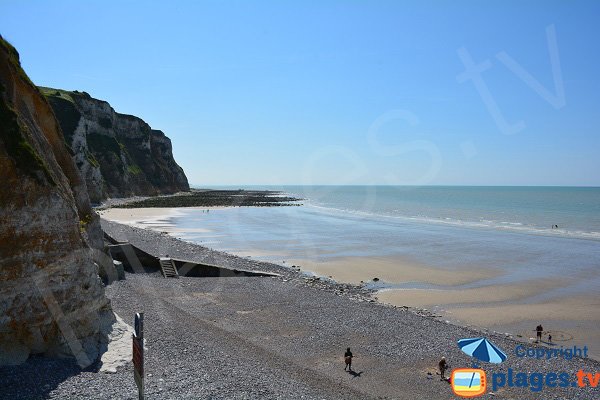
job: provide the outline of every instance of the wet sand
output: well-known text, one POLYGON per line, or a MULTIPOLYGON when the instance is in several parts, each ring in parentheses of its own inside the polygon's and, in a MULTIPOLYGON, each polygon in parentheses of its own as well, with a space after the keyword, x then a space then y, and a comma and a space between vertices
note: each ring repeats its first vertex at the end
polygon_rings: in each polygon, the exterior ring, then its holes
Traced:
POLYGON ((376 295, 379 301, 388 304, 429 309, 433 313, 457 324, 474 326, 512 334, 526 341, 535 336, 534 328, 539 322, 549 331, 554 331, 553 339, 556 346, 588 346, 590 356, 600 360, 600 297, 593 295, 570 297, 559 297, 543 301, 535 301, 535 297, 561 288, 565 282, 560 279, 540 279, 510 284, 476 286, 481 281, 501 275, 501 271, 474 269, 449 270, 422 265, 399 258, 362 258, 354 257, 334 261, 318 262, 303 260, 292 260, 295 264, 318 275, 330 277, 336 281, 354 284, 371 281, 375 276, 386 283, 395 284, 407 283, 445 286, 445 289, 396 289, 382 290, 376 295), (475 284, 473 288, 461 288, 466 284, 475 284))
MULTIPOLYGON (((562 296, 539 302, 531 301, 534 296, 559 287, 561 281, 553 280, 527 282, 513 285, 502 285, 462 290, 428 290, 414 289, 381 291, 378 295, 379 301, 399 306, 424 307, 431 309, 435 313, 455 323, 509 333, 529 342, 535 340, 535 326, 540 323, 553 335, 553 346, 588 346, 589 356, 600 360, 600 298, 596 295, 583 295, 575 297, 562 296)), ((544 340, 548 340, 545 333, 544 340)))
POLYGON ((318 275, 330 277, 339 282, 356 284, 370 281, 374 278, 389 283, 421 282, 436 285, 460 285, 494 277, 499 275, 498 271, 469 268, 464 268, 459 270, 435 268, 399 257, 349 257, 319 262, 304 259, 300 260, 296 259, 285 262, 301 266, 302 270, 310 271, 318 275))
POLYGON ((165 225, 172 225, 167 222, 169 218, 178 215, 178 210, 174 208, 141 208, 137 209, 117 208, 112 208, 103 210, 97 212, 102 218, 113 221, 140 227, 146 226, 158 222, 163 221, 165 225))
MULTIPOLYGON (((569 347, 575 345, 580 347, 587 346, 589 350, 588 356, 600 360, 600 298, 596 295, 583 295, 575 297, 561 297, 538 303, 526 303, 521 302, 495 305, 487 303, 467 306, 446 307, 446 312, 450 312, 451 319, 461 324, 468 324, 520 335, 524 340, 531 341, 535 338, 534 328, 539 323, 543 324, 544 329, 553 333, 553 345, 569 347)), ((547 340, 546 334, 543 340, 547 340)))
POLYGON ((172 234, 187 232, 209 232, 209 230, 202 228, 188 228, 182 229, 175 226, 169 222, 169 219, 183 214, 183 210, 193 209, 198 210, 225 209, 229 207, 191 207, 183 209, 179 208, 160 208, 111 208, 98 211, 98 214, 104 219, 129 225, 142 228, 147 228, 172 234))
POLYGON ((468 289, 395 289, 381 291, 378 296, 380 300, 390 304, 399 305, 409 305, 417 307, 426 307, 446 305, 468 304, 472 307, 478 305, 498 302, 502 302, 522 300, 542 293, 548 290, 560 287, 560 281, 556 279, 544 279, 508 285, 499 285, 485 286, 468 289))

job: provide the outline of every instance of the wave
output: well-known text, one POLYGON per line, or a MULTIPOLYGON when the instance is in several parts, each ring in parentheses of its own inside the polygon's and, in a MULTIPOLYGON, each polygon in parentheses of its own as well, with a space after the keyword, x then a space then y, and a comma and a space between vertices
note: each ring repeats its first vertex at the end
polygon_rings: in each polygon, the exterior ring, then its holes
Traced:
POLYGON ((400 210, 394 210, 394 214, 389 213, 368 211, 345 208, 339 208, 317 204, 310 201, 306 201, 303 206, 329 213, 345 215, 354 217, 367 218, 392 221, 402 221, 427 224, 442 225, 475 229, 483 229, 505 231, 542 236, 559 237, 600 241, 600 232, 579 230, 560 228, 547 228, 522 222, 490 220, 482 218, 478 220, 466 220, 449 217, 433 217, 421 215, 408 215, 396 214, 400 210))

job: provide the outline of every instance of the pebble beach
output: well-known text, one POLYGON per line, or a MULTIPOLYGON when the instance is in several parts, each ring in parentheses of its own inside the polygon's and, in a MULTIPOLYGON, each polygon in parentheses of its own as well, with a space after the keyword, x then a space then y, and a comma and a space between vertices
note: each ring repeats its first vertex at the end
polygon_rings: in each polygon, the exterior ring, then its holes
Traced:
MULTIPOLYGON (((148 252, 234 268, 265 271, 280 274, 275 277, 195 278, 165 279, 159 274, 127 274, 125 280, 112 283, 105 289, 115 312, 130 324, 136 312, 145 312, 146 364, 146 397, 153 399, 455 399, 450 385, 436 376, 437 362, 444 355, 452 368, 470 367, 472 360, 457 347, 457 339, 485 336, 507 352, 509 358, 501 365, 485 364, 486 373, 513 371, 549 373, 565 371, 574 377, 578 370, 599 371, 599 362, 585 358, 541 360, 514 356, 514 348, 521 343, 501 333, 478 331, 448 323, 427 310, 385 305, 375 301, 373 293, 359 286, 335 283, 302 274, 293 268, 238 257, 179 240, 168 235, 103 220, 102 225, 106 233, 119 240, 126 240, 148 252), (352 348, 354 373, 344 371, 343 354, 347 346, 352 348)), ((137 395, 131 363, 111 374, 96 372, 98 366, 81 372, 72 361, 32 358, 22 366, 0 369, 0 397, 13 399, 56 398, 135 399, 137 395)), ((484 397, 519 399, 597 399, 597 388, 553 387, 536 392, 526 387, 500 388, 484 397)))

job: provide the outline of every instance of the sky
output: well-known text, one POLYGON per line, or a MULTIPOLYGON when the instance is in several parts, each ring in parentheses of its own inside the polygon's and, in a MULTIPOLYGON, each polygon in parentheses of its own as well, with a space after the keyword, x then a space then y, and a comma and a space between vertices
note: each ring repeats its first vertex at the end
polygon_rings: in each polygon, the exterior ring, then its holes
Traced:
POLYGON ((171 138, 176 161, 183 167, 191 184, 202 187, 221 185, 350 184, 434 185, 571 185, 600 186, 600 40, 600 1, 331 1, 129 1, 0 0, 0 34, 18 49, 24 69, 37 85, 84 91, 109 102, 117 112, 136 115, 171 138))

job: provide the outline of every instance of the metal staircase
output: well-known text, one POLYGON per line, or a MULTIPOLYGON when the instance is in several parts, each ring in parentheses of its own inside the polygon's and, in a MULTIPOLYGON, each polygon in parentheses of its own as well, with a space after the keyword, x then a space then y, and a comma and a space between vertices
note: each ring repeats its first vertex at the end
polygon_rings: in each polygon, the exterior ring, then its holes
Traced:
POLYGON ((172 259, 170 258, 165 258, 161 257, 159 260, 162 273, 165 278, 171 278, 169 277, 179 278, 179 275, 176 267, 172 259))

